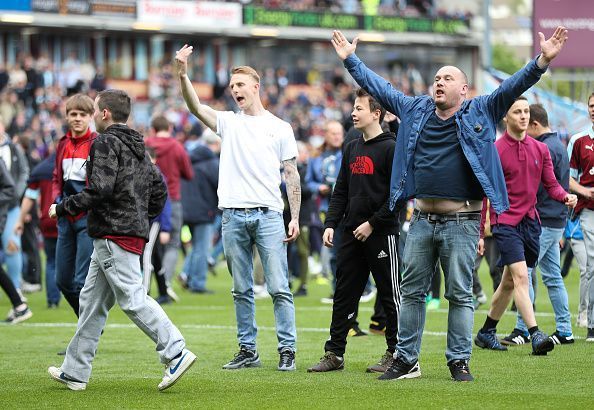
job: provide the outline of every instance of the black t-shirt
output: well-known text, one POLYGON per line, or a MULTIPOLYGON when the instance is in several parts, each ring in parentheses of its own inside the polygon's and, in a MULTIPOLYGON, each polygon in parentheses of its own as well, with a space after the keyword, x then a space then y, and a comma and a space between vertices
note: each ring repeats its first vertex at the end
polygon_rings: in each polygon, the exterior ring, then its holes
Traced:
POLYGON ((420 134, 417 144, 414 160, 414 174, 416 190, 415 198, 438 198, 460 200, 481 200, 484 195, 482 188, 463 153, 462 148, 457 137, 457 130, 454 115, 445 121, 441 119, 433 112, 420 134))

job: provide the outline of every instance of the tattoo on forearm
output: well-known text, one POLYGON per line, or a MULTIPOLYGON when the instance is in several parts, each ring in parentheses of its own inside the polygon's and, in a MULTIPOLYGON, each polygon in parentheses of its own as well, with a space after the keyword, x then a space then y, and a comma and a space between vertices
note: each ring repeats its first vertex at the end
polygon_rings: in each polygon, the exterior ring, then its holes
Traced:
POLYGON ((301 192, 300 177, 297 168, 296 158, 292 158, 283 162, 288 201, 292 220, 298 220, 301 202, 301 192))

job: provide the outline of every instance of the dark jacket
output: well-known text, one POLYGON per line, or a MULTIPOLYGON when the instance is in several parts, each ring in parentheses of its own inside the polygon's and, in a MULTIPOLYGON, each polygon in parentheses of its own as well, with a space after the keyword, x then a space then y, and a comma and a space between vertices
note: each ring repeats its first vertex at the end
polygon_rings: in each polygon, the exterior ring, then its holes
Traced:
POLYGON ((5 136, 6 139, 3 145, 8 145, 11 157, 11 162, 9 171, 14 183, 14 191, 12 200, 9 205, 9 209, 20 205, 20 202, 26 188, 30 170, 26 156, 24 152, 20 146, 14 144, 10 141, 8 136, 5 136))
POLYGON ((189 153, 194 175, 194 178, 188 181, 182 179, 181 188, 181 199, 183 210, 183 215, 184 223, 189 224, 193 224, 212 223, 217 213, 218 201, 217 191, 218 185, 219 159, 207 146, 200 144, 189 153))
MULTIPOLYGON (((538 67, 536 60, 532 60, 526 66, 504 81, 493 93, 466 100, 455 114, 455 119, 460 145, 469 164, 496 212, 500 214, 509 209, 509 201, 503 172, 498 154, 494 145, 496 125, 503 117, 515 99, 537 82, 546 70, 538 67)), ((392 170, 390 199, 392 208, 398 201, 402 203, 415 195, 416 189, 413 169, 415 152, 418 139, 428 119, 436 108, 433 99, 429 96, 410 97, 393 88, 391 84, 368 68, 363 63, 356 55, 352 54, 344 60, 344 64, 355 81, 368 92, 386 109, 401 119, 398 132, 398 146, 392 170)))
POLYGON ((330 202, 325 227, 335 229, 344 216, 343 224, 345 228, 350 230, 355 229, 361 224, 367 221, 374 227, 374 233, 383 234, 397 234, 399 226, 395 211, 390 211, 389 206, 390 179, 396 141, 394 133, 387 132, 367 141, 362 138, 355 139, 348 143, 345 148, 336 184, 330 202))
POLYGON ((0 233, 4 230, 9 209, 12 205, 12 203, 15 191, 15 185, 11 174, 8 170, 3 160, 0 160, 0 233))
POLYGON ((88 185, 80 193, 66 197, 56 208, 57 216, 74 215, 84 211, 88 212, 87 230, 92 238, 101 238, 112 235, 140 237, 148 239, 149 221, 161 213, 167 197, 166 187, 159 171, 152 163, 146 153, 142 135, 123 124, 113 124, 97 137, 91 149, 87 170, 88 185))
MULTIPOLYGON (((537 194, 537 201, 536 208, 539 215, 542 226, 553 228, 565 228, 568 211, 567 206, 551 198, 544 187, 541 182, 537 194)), ((569 192, 569 161, 566 150, 555 131, 550 133, 546 133, 536 138, 539 141, 547 145, 550 153, 556 179, 566 192, 569 192)))

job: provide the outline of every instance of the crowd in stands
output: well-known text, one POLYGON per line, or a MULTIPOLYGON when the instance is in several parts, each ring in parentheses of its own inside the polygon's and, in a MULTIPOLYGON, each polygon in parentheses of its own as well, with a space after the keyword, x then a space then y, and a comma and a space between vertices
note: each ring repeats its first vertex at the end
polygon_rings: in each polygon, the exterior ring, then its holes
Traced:
POLYGON ((242 4, 266 8, 270 11, 274 9, 309 12, 328 12, 350 14, 413 17, 432 17, 453 18, 466 20, 473 17, 468 11, 458 10, 451 11, 438 7, 435 0, 295 0, 291 1, 269 0, 240 0, 242 4))

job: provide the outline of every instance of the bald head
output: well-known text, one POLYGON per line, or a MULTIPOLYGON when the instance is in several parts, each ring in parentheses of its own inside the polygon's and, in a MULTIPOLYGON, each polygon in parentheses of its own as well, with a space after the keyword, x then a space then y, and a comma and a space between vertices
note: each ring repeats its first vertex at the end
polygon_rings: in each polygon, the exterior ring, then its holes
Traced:
POLYGON ((439 69, 435 75, 433 86, 433 98, 438 111, 444 112, 456 111, 459 108, 466 97, 468 89, 468 82, 466 74, 460 69, 454 66, 444 66, 439 69))

